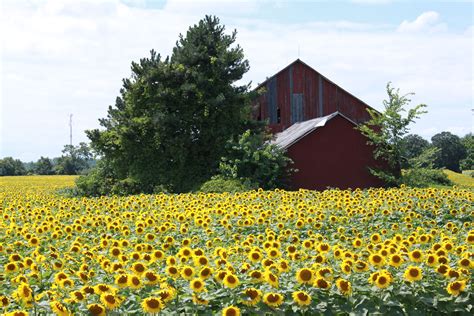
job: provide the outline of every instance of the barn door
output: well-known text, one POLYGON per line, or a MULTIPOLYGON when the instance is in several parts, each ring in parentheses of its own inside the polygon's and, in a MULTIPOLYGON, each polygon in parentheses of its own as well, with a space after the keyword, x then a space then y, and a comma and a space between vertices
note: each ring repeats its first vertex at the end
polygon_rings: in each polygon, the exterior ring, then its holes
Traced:
POLYGON ((304 111, 303 94, 301 93, 294 93, 292 94, 291 111, 291 122, 292 124, 297 122, 304 121, 304 111))

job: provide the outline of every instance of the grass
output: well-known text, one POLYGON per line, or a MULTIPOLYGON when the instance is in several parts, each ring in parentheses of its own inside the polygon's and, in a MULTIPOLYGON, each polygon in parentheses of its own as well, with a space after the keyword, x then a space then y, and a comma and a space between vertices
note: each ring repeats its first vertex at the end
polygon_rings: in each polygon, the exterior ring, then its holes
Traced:
POLYGON ((459 173, 446 169, 444 171, 447 175, 450 180, 456 185, 461 187, 474 188, 474 178, 470 176, 469 177, 469 173, 465 174, 463 171, 463 173, 459 173))

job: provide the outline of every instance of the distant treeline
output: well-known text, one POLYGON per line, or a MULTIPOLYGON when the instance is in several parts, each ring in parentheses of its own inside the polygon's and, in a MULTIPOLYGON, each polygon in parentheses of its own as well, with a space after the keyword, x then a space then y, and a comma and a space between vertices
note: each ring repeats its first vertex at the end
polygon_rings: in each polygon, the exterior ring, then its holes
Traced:
POLYGON ((474 169, 474 139, 472 133, 467 134, 463 137, 459 137, 449 132, 442 132, 433 136, 430 142, 418 135, 414 134, 407 135, 403 140, 404 152, 407 153, 406 161, 408 162, 409 160, 419 156, 428 149, 432 148, 436 149, 433 164, 433 168, 445 168, 457 172, 474 169))
POLYGON ((39 175, 70 175, 83 174, 96 164, 89 146, 85 143, 81 142, 78 146, 69 145, 65 145, 61 156, 53 158, 41 157, 35 162, 22 162, 21 160, 10 157, 6 157, 0 160, 0 176, 9 176, 30 175, 34 174, 39 175))

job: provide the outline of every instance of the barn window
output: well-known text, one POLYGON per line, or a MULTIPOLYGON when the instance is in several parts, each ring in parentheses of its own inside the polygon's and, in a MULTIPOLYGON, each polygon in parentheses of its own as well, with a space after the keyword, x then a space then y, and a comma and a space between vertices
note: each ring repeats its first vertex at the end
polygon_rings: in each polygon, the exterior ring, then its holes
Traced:
POLYGON ((277 123, 281 123, 281 114, 279 106, 277 109, 277 123))

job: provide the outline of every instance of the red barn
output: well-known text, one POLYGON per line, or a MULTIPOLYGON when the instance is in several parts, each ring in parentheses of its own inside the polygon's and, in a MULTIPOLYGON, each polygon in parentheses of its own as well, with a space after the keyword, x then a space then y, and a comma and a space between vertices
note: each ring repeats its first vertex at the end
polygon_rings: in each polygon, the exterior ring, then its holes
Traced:
POLYGON ((328 187, 347 188, 363 188, 382 185, 383 183, 369 173, 368 167, 373 167, 377 164, 373 157, 372 148, 366 144, 367 139, 358 131, 354 127, 358 124, 367 121, 370 117, 366 109, 371 107, 340 87, 303 62, 298 59, 258 86, 257 90, 264 88, 264 92, 254 102, 254 116, 259 120, 268 120, 270 129, 275 135, 274 143, 286 150, 288 155, 294 162, 294 168, 299 170, 292 177, 290 186, 294 189, 302 188, 311 189, 324 189, 328 187))

